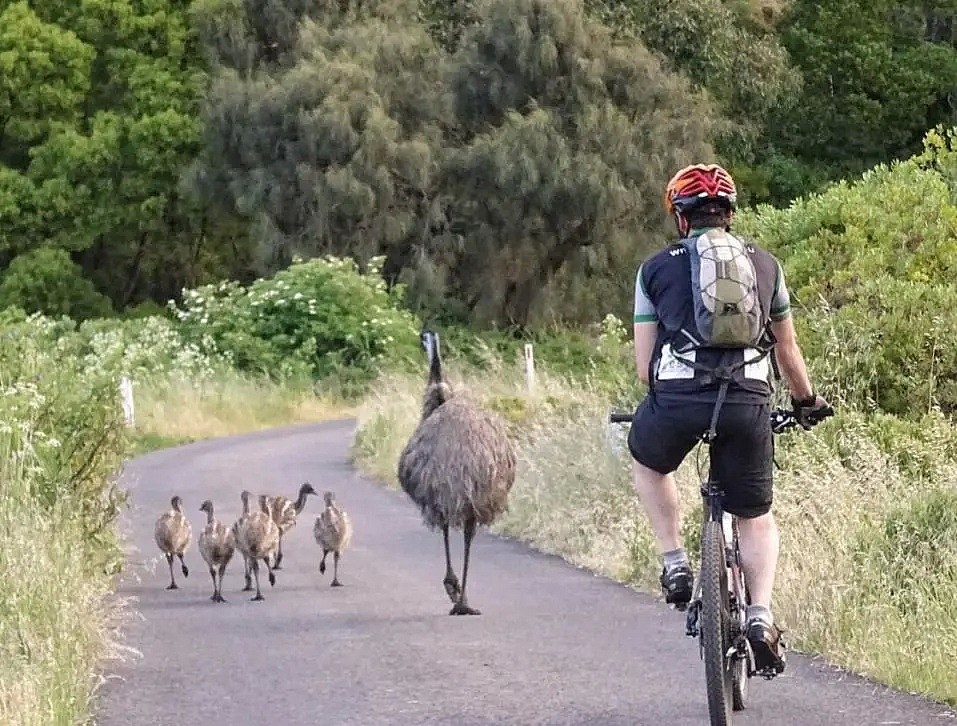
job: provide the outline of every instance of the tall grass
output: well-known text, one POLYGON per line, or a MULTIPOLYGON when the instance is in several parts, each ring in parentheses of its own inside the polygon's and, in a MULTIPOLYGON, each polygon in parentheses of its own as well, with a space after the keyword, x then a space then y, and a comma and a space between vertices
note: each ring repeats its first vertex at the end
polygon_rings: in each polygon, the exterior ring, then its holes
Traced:
POLYGON ((85 538, 85 525, 80 515, 66 506, 45 512, 30 494, 30 473, 18 465, 17 452, 11 449, 9 440, 0 440, 0 472, 3 494, 0 498, 0 628, 0 723, 21 726, 70 725, 86 721, 96 667, 110 647, 110 632, 117 622, 118 611, 105 607, 112 582, 103 565, 97 566, 102 554, 85 538))
MULTIPOLYGON (((782 531, 782 550, 773 605, 793 647, 823 654, 831 661, 899 687, 957 704, 957 668, 952 644, 957 641, 957 468, 950 462, 957 447, 957 430, 942 417, 933 413, 917 423, 842 411, 840 416, 806 434, 799 432, 778 438, 776 456, 784 469, 776 473, 774 509, 782 531)), ((622 437, 627 427, 610 427, 605 421, 609 406, 609 394, 593 387, 544 376, 533 394, 496 374, 470 377, 467 387, 480 401, 507 414, 519 452, 519 471, 507 514, 494 529, 527 540, 536 547, 616 579, 655 590, 659 563, 652 533, 630 487, 630 459, 622 437)), ((397 377, 387 379, 359 409, 360 426, 353 450, 353 458, 362 469, 394 483, 397 457, 418 419, 422 379, 397 377)), ((678 472, 686 547, 697 547, 701 507, 695 458, 691 455, 678 472)))
POLYGON ((264 378, 255 378, 232 372, 222 372, 207 380, 180 378, 138 386, 134 391, 136 430, 140 449, 249 432, 276 426, 320 421, 349 416, 352 406, 333 390, 315 389, 310 385, 283 385, 264 378))
POLYGON ((87 366, 68 341, 59 341, 55 323, 38 321, 5 327, 0 355, 0 612, 0 723, 22 726, 83 723, 88 719, 97 663, 111 651, 110 633, 121 608, 109 605, 107 598, 120 557, 112 527, 121 499, 107 481, 118 466, 123 443, 115 396, 115 382, 108 370, 87 366))

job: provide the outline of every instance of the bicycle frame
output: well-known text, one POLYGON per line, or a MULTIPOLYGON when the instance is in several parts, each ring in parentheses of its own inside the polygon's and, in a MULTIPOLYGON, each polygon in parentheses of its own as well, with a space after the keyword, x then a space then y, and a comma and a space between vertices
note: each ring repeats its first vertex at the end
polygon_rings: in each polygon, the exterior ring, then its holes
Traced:
MULTIPOLYGON (((714 478, 709 462, 709 477, 701 485, 703 508, 703 524, 709 522, 721 522, 722 528, 732 626, 732 652, 727 654, 733 668, 735 660, 743 659, 747 665, 746 678, 755 675, 753 654, 746 637, 747 609, 749 598, 743 570, 741 566, 737 524, 737 518, 724 510, 722 504, 724 493, 719 484, 714 478)), ((695 585, 691 600, 687 607, 686 634, 691 637, 700 637, 700 632, 697 626, 701 603, 702 578, 699 566, 695 579, 695 585)), ((699 648, 703 648, 703 643, 699 642, 699 648)))

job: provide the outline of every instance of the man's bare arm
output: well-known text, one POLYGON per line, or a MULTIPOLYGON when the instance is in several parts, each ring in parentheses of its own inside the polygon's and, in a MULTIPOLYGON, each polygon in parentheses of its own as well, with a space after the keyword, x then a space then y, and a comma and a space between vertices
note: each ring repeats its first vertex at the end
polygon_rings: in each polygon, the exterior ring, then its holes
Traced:
POLYGON ((797 341, 796 332, 791 316, 787 315, 783 319, 771 322, 771 330, 776 339, 775 353, 781 373, 787 382, 793 398, 802 401, 808 399, 813 393, 813 388, 808 375, 805 361, 797 341))
POLYGON ((648 385, 648 371, 656 340, 657 322, 640 322, 634 324, 634 337, 635 359, 638 378, 644 384, 648 385))

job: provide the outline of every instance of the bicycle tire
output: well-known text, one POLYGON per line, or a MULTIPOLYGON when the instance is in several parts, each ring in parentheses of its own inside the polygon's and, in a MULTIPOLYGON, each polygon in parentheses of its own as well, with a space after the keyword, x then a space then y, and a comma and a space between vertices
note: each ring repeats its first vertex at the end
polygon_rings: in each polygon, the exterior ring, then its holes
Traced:
MULTIPOLYGON (((747 659, 739 657, 732 662, 733 689, 732 694, 733 711, 741 711, 746 709, 749 690, 749 663, 747 659)), ((732 526, 732 530, 734 539, 733 546, 737 567, 732 568, 732 574, 738 578, 737 587, 730 589, 739 591, 744 600, 742 604, 745 614, 737 613, 737 617, 746 620, 746 609, 750 604, 750 592, 740 564, 740 549, 738 539, 738 529, 736 521, 732 526)), ((743 632, 746 623, 741 622, 739 626, 743 632)))
POLYGON ((732 674, 732 705, 734 711, 742 711, 746 709, 749 689, 749 664, 747 659, 739 657, 733 660, 731 664, 732 674))
POLYGON ((711 726, 730 726, 732 722, 733 696, 733 675, 727 664, 726 654, 731 644, 728 586, 723 532, 721 522, 708 521, 704 525, 702 536, 701 585, 701 614, 700 633, 705 670, 710 720, 711 726))

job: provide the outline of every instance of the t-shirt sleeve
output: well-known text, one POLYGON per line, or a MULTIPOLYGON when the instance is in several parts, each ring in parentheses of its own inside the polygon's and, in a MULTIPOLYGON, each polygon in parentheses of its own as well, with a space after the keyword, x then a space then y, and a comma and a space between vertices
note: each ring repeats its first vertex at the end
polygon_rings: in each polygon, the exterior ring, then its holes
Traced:
POLYGON ((654 306, 647 294, 643 277, 644 265, 638 267, 636 276, 635 289, 634 323, 656 322, 658 319, 656 311, 654 306))
POLYGON ((785 279, 783 269, 778 261, 777 263, 777 271, 774 292, 771 303, 770 310, 770 319, 773 321, 778 321, 786 319, 790 314, 790 298, 785 279))

